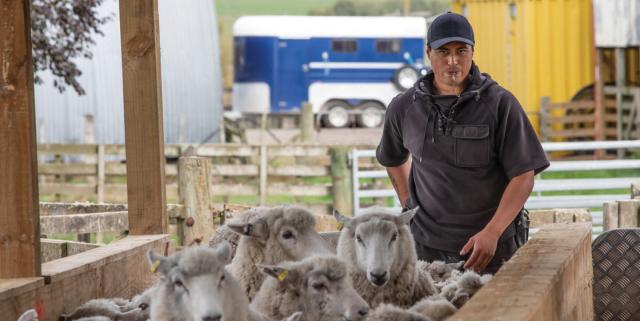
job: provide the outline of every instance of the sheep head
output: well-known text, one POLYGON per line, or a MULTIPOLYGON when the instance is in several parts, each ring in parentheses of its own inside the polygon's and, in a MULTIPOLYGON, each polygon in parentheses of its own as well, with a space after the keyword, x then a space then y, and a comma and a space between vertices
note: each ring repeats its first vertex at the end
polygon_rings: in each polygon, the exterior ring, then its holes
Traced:
POLYGON ((382 287, 390 280, 395 278, 405 263, 415 263, 417 259, 412 236, 408 225, 418 208, 396 215, 390 214, 380 209, 372 211, 354 218, 346 217, 334 210, 335 219, 343 226, 338 244, 338 256, 349 259, 358 271, 366 274, 367 281, 376 286, 382 287))
POLYGON ((322 238, 315 230, 315 220, 312 214, 303 208, 294 206, 280 206, 264 209, 257 217, 247 223, 229 223, 228 226, 234 232, 251 239, 262 247, 268 255, 271 263, 277 263, 289 260, 299 260, 314 254, 327 254, 331 253, 322 238))
POLYGON ((369 310, 369 306, 353 288, 346 263, 334 256, 314 256, 298 262, 288 262, 278 266, 266 265, 259 265, 260 271, 278 280, 280 285, 298 293, 303 301, 305 320, 340 320, 355 321, 364 320, 369 310))

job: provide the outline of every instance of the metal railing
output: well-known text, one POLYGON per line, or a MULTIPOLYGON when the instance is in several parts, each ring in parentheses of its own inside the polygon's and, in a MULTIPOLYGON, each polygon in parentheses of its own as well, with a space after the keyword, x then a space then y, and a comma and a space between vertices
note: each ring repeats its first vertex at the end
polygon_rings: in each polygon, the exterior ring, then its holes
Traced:
MULTIPOLYGON (((630 190, 623 194, 615 189, 625 189, 629 190, 633 182, 640 180, 640 176, 633 176, 609 178, 542 178, 552 172, 585 172, 597 170, 609 170, 640 169, 640 159, 617 159, 613 160, 587 160, 565 161, 552 161, 550 166, 540 175, 536 176, 533 192, 525 206, 530 209, 571 208, 591 208, 594 230, 596 234, 602 232, 602 206, 604 202, 626 199, 630 199, 630 190), (565 193, 585 192, 591 190, 606 190, 597 194, 568 195, 565 193), (555 195, 564 191, 565 195, 555 195)), ((369 178, 387 178, 387 172, 383 169, 364 170, 360 168, 360 159, 375 157, 375 150, 359 150, 355 149, 351 152, 353 180, 353 194, 354 214, 358 214, 362 212, 361 199, 366 198, 373 198, 390 197, 394 199, 394 209, 399 209, 399 203, 395 191, 391 188, 361 190, 361 180, 369 178)), ((541 144, 546 152, 600 150, 640 149, 640 139, 631 141, 562 142, 550 142, 541 144)))

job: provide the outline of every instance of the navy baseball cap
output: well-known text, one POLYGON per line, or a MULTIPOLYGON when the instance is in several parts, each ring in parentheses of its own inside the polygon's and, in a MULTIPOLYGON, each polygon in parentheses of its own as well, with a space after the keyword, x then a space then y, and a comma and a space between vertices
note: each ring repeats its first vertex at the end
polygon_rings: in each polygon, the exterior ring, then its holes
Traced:
POLYGON ((436 49, 448 43, 458 41, 474 46, 474 33, 471 25, 464 15, 448 12, 437 17, 432 23, 429 28, 427 38, 427 44, 429 48, 436 49))

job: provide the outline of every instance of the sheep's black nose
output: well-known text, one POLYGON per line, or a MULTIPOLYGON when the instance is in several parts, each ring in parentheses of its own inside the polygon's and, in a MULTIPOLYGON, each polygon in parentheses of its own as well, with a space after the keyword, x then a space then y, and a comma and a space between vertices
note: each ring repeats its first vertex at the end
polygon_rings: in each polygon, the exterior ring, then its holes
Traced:
POLYGON ((384 280, 387 274, 386 270, 378 273, 370 272, 370 275, 373 279, 378 280, 384 280))
POLYGON ((202 318, 202 321, 220 321, 221 317, 221 315, 215 315, 213 316, 206 316, 202 318))
POLYGON ((368 307, 364 307, 359 310, 358 311, 359 316, 363 317, 367 315, 369 311, 369 308, 368 307))

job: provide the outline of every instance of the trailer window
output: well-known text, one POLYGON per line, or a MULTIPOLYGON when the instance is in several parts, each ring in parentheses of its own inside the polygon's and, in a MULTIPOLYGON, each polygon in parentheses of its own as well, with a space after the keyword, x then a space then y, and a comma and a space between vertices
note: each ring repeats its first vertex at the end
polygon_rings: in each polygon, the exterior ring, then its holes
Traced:
POLYGON ((351 40, 339 39, 337 40, 332 40, 332 51, 342 53, 352 53, 357 51, 357 44, 356 40, 351 40))
POLYGON ((236 71, 240 71, 244 69, 245 63, 245 39, 243 38, 239 38, 234 40, 234 67, 236 71))
POLYGON ((400 51, 400 40, 398 39, 378 39, 380 40, 376 40, 375 47, 376 45, 376 52, 381 53, 399 53, 400 51))

